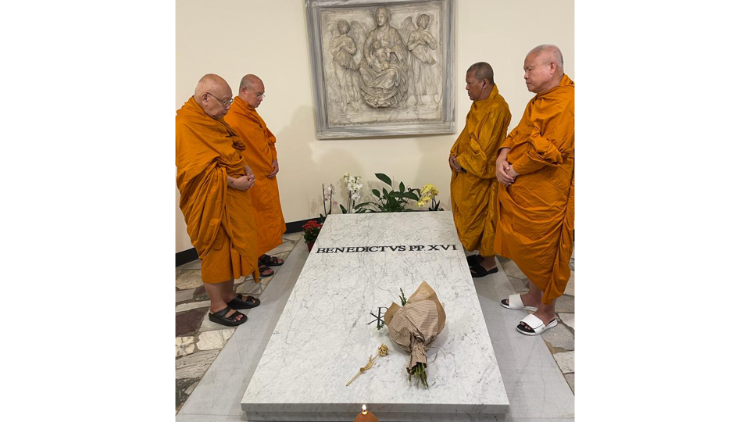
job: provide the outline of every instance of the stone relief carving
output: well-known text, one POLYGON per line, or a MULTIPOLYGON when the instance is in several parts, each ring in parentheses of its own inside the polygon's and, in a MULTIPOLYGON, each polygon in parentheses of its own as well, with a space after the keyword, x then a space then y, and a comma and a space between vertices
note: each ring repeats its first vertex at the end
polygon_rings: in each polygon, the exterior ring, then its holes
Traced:
POLYGON ((435 76, 435 67, 436 61, 430 51, 437 49, 437 42, 435 38, 427 29, 430 19, 429 15, 421 14, 417 19, 417 28, 413 28, 410 21, 405 24, 409 26, 408 32, 410 33, 407 46, 410 53, 409 57, 412 71, 410 75, 411 84, 414 88, 411 93, 415 97, 418 104, 422 103, 426 96, 428 101, 432 100, 437 103, 440 99, 440 89, 435 76))
POLYGON ((434 0, 410 3, 367 4, 357 7, 340 7, 352 4, 343 1, 334 8, 321 8, 317 15, 319 34, 313 34, 320 44, 319 50, 313 46, 313 55, 320 54, 320 68, 322 79, 316 87, 316 100, 323 109, 319 127, 348 127, 352 130, 380 125, 412 124, 411 133, 420 133, 414 124, 439 123, 441 133, 452 132, 452 118, 448 125, 447 115, 453 113, 452 93, 448 101, 444 101, 447 75, 452 73, 452 39, 446 39, 448 34, 452 35, 452 0, 434 0))

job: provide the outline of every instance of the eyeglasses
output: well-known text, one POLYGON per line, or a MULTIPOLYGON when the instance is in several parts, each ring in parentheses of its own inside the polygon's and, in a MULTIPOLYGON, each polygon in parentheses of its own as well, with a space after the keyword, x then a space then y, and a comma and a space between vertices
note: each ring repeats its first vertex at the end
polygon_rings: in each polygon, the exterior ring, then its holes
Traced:
POLYGON ((233 100, 234 99, 226 100, 222 100, 215 96, 209 92, 207 92, 205 93, 211 96, 221 103, 224 107, 227 107, 232 104, 233 100))
POLYGON ((256 97, 262 99, 263 99, 267 96, 263 93, 258 93, 260 94, 256 94, 256 97))

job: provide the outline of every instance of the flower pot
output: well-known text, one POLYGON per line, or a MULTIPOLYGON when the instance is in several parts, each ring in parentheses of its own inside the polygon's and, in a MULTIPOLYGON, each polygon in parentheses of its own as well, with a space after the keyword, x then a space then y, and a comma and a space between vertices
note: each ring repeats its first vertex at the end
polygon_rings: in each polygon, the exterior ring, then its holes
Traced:
POLYGON ((312 249, 315 242, 316 241, 313 241, 306 243, 307 244, 308 252, 311 252, 312 249))

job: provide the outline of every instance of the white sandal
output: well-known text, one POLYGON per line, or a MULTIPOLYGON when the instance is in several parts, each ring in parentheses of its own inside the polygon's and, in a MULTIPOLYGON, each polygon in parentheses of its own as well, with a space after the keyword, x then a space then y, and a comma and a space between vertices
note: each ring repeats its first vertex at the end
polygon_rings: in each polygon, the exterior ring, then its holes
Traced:
POLYGON ((537 311, 537 307, 529 306, 525 306, 522 301, 520 294, 514 294, 509 296, 506 300, 501 300, 500 305, 508 309, 515 310, 525 310, 535 312, 537 311), (508 304, 504 303, 507 300, 508 304))
POLYGON ((545 326, 543 322, 539 318, 532 314, 528 314, 521 322, 526 324, 533 329, 533 333, 528 332, 521 329, 521 323, 516 327, 517 331, 525 335, 534 336, 539 335, 548 330, 558 325, 556 318, 552 320, 549 324, 545 326))

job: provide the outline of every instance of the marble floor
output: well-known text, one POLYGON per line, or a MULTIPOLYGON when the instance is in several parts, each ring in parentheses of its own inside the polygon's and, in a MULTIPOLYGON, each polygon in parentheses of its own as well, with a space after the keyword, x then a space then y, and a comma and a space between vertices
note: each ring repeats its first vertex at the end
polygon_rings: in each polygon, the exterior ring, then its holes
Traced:
MULTIPOLYGON (((196 260, 176 268, 176 408, 178 412, 216 358, 232 336, 237 328, 223 326, 208 320, 209 300, 201 281, 200 260, 196 260)), ((260 297, 269 284, 284 266, 279 267, 271 267, 274 271, 274 275, 262 278, 259 283, 255 283, 252 278, 235 280, 235 291, 260 297)), ((302 232, 283 235, 283 243, 267 254, 286 260, 292 250, 302 237, 302 232)), ((252 318, 255 310, 241 311, 252 318)), ((265 301, 261 298, 262 306, 265 301)))
MULTIPOLYGON (((247 312, 249 321, 238 327, 224 327, 207 320, 209 302, 200 278, 200 261, 194 261, 176 268, 176 409, 178 421, 242 421, 240 401, 308 255, 301 233, 284 235, 282 244, 268 254, 287 260, 282 267, 273 267, 276 273, 256 283, 252 281, 235 280, 236 291, 259 296, 263 305, 247 312)), ((574 289, 575 279, 574 256, 571 260, 572 276, 564 295, 557 301, 558 326, 539 337, 523 336, 515 331, 515 326, 524 315, 525 311, 511 311, 501 307, 498 301, 515 292, 522 293, 528 290, 528 280, 511 260, 497 256, 500 267, 499 273, 473 280, 507 391, 511 410, 505 420, 524 421, 537 420, 552 421, 574 420, 574 333, 574 289)))

